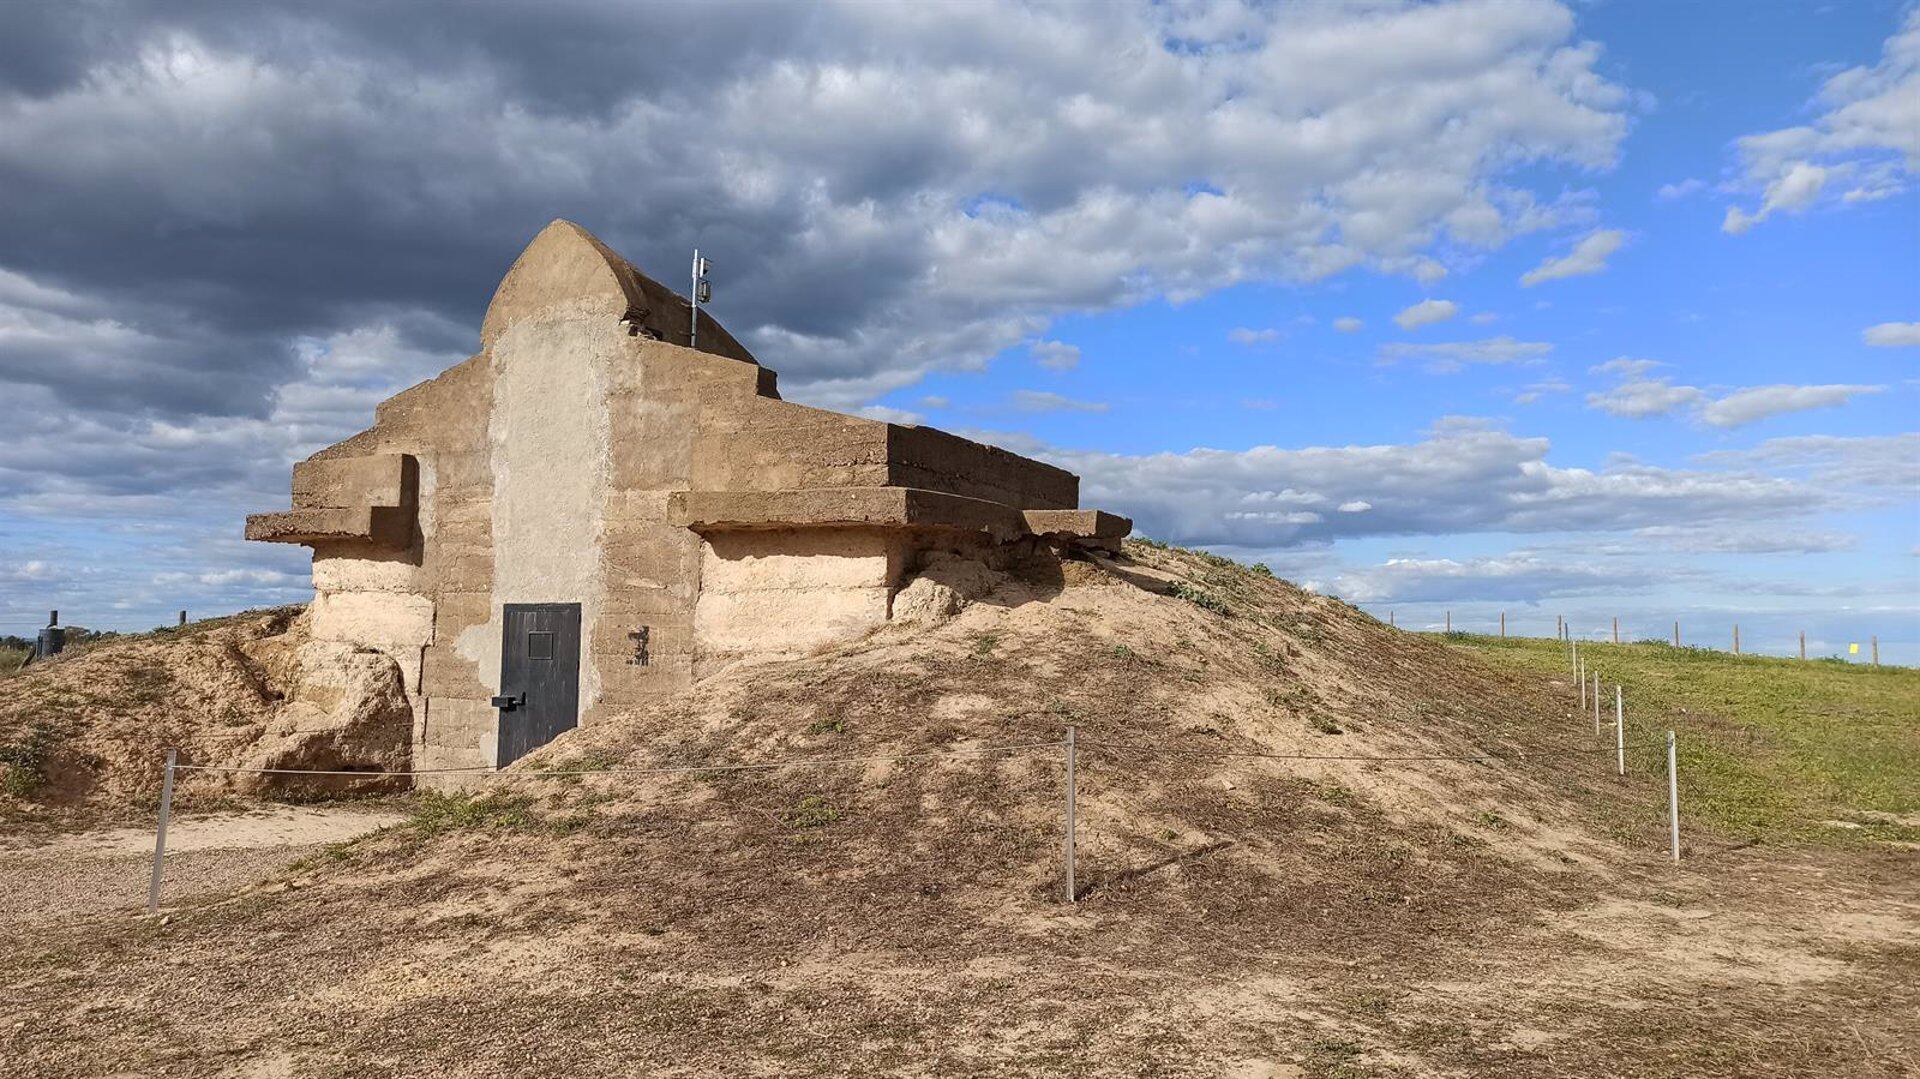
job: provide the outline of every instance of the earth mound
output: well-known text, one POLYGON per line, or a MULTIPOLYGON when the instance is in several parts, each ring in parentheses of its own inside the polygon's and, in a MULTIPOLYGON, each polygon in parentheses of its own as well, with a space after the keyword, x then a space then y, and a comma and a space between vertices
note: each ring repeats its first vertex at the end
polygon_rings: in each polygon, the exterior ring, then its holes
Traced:
MULTIPOLYGON (((405 769, 411 720, 396 665, 382 655, 308 638, 302 607, 248 612, 143 634, 106 637, 25 668, 5 680, 0 700, 0 820, 23 827, 111 823, 149 815, 158 796, 167 750, 178 749, 180 761, 218 767, 380 770, 405 769)), ((298 780, 253 773, 183 773, 175 795, 182 809, 204 808, 252 795, 300 795, 347 789, 392 789, 393 780, 298 780)))
MULTIPOLYGON (((1134 542, 1121 559, 1036 560, 1004 572, 949 565, 908 587, 910 617, 861 640, 799 659, 740 664, 648 708, 569 734, 501 773, 422 793, 410 822, 337 847, 256 888, 174 904, 161 919, 100 920, 0 957, 24 1013, 9 1046, 31 1075, 64 1076, 123 1070, 189 1075, 785 1075, 1560 1076, 1600 1058, 1638 1074, 1839 1074, 1862 1040, 1895 1045, 1912 995, 1897 972, 1908 938, 1885 902, 1848 906, 1814 885, 1838 865, 1795 854, 1678 872, 1663 858, 1656 773, 1642 756, 1624 780, 1571 705, 1569 680, 1501 673, 1437 639, 1399 632, 1342 603, 1221 559, 1134 542), (1064 876, 1065 735, 1076 740, 1077 873, 1070 903, 1064 876), (1748 905, 1720 907, 1727 874, 1759 882, 1748 905), (1782 1034, 1765 1022, 1789 996, 1798 1022, 1782 1034), (1711 988, 1711 1011, 1683 1007, 1711 988)), ((1901 864, 1846 867, 1859 895, 1912 895, 1901 864)))

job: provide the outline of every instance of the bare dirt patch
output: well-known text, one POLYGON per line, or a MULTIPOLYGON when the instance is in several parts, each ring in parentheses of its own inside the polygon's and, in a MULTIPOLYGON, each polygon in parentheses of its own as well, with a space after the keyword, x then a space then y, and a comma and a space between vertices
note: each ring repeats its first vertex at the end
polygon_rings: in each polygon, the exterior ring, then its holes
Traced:
MULTIPOLYGON (((169 904, 229 893, 278 873, 291 864, 324 848, 406 820, 404 814, 367 808, 266 807, 248 811, 176 818, 169 829, 162 894, 169 904)), ((30 837, 0 837, 0 931, 28 924, 69 923, 109 912, 143 910, 149 889, 154 835, 152 828, 126 828, 30 837)))

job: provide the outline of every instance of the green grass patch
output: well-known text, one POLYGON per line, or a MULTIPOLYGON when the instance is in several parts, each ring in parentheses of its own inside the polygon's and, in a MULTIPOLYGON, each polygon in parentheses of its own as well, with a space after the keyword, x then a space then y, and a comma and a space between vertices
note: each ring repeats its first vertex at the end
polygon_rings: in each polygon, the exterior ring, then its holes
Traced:
POLYGON ((6 647, 0 649, 0 675, 9 675, 15 673, 23 666, 29 653, 27 649, 6 647))
MULTIPOLYGON (((1920 840, 1920 670, 1730 654, 1653 642, 1618 645, 1582 642, 1581 653, 1589 668, 1602 676, 1603 716, 1611 720, 1613 685, 1624 684, 1631 769, 1644 776, 1664 769, 1664 733, 1670 728, 1678 734, 1682 811, 1736 834, 1754 838, 1845 842, 1861 838, 1920 840), (1831 821, 1858 823, 1859 828, 1836 827, 1831 821)), ((1577 708, 1565 641, 1453 634, 1447 640, 1499 666, 1566 679, 1569 710, 1577 708)))
POLYGON ((807 795, 785 814, 786 823, 797 829, 805 829, 821 827, 840 819, 841 811, 830 803, 822 795, 807 795))
POLYGON ((0 778, 0 791, 15 798, 31 797, 46 782, 48 769, 58 736, 52 727, 44 723, 33 723, 12 740, 0 744, 0 767, 4 767, 4 776, 0 778))
POLYGON ((1228 605, 1217 596, 1189 585, 1184 582, 1175 581, 1169 588, 1169 595, 1186 600, 1206 610, 1224 615, 1229 613, 1228 605))
POLYGON ((459 831, 538 831, 543 823, 532 808, 530 796, 496 792, 478 796, 462 792, 443 792, 428 790, 418 794, 418 804, 408 826, 423 836, 434 836, 459 831))

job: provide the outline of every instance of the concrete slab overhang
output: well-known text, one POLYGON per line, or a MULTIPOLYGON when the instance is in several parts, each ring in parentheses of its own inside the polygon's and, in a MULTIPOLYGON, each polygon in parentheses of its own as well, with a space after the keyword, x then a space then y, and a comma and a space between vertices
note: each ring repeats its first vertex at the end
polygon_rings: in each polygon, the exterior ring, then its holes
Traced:
POLYGON ((916 488, 892 487, 844 487, 773 491, 684 491, 671 494, 668 503, 668 522, 704 534, 727 531, 835 527, 871 527, 983 532, 1002 542, 1031 534, 1106 548, 1114 548, 1131 529, 1130 520, 1098 510, 1019 510, 1001 503, 916 488))
POLYGON ((306 460, 294 465, 292 510, 247 516, 245 536, 248 540, 309 545, 322 542, 365 541, 384 547, 404 547, 411 541, 418 500, 417 460, 410 454, 391 453, 306 460))
POLYGON ((317 543, 359 540, 385 547, 404 547, 410 535, 414 514, 413 508, 360 506, 305 508, 275 513, 249 515, 246 520, 245 537, 249 541, 276 542, 309 545, 317 543))

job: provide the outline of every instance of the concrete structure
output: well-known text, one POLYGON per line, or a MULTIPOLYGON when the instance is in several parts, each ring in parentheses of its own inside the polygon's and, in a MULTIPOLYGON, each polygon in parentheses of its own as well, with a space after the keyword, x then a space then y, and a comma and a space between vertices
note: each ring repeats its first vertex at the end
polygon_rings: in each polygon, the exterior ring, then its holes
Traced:
POLYGON ((887 624, 899 589, 930 561, 960 557, 987 561, 1081 545, 1112 548, 1131 528, 1127 520, 1077 507, 1078 479, 1066 471, 938 431, 848 416, 780 401, 774 374, 702 312, 697 349, 688 348, 689 303, 641 274, 577 225, 556 220, 535 238, 501 281, 484 319, 478 355, 380 404, 374 426, 294 466, 292 510, 248 517, 247 538, 312 546, 316 596, 310 612, 313 637, 386 653, 399 667, 414 714, 413 763, 419 768, 501 765, 576 724, 683 689, 717 665, 749 657, 798 655, 887 624))

